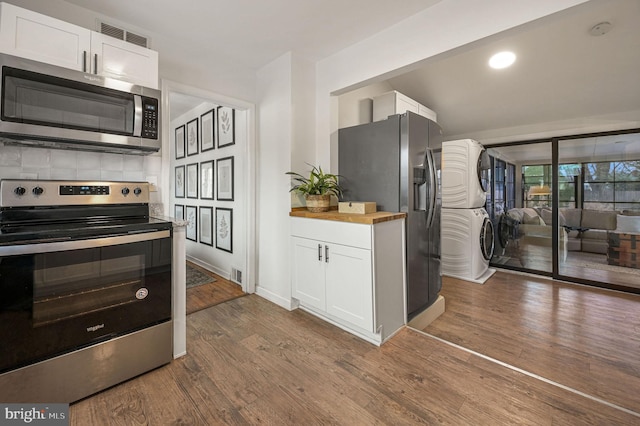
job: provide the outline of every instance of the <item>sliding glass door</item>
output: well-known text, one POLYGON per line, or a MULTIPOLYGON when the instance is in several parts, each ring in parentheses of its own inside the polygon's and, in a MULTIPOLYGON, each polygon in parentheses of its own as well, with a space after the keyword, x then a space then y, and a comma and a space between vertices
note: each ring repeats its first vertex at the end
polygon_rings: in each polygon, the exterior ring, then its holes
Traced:
POLYGON ((549 275, 553 273, 553 239, 551 205, 551 187, 553 183, 552 162, 552 142, 536 142, 488 148, 488 154, 493 157, 492 209, 489 213, 494 223, 496 249, 491 260, 492 265, 512 269, 549 275))
POLYGON ((640 288, 640 133, 623 134, 558 140, 558 168, 557 172, 558 188, 558 275, 569 279, 595 283, 614 288, 640 288))

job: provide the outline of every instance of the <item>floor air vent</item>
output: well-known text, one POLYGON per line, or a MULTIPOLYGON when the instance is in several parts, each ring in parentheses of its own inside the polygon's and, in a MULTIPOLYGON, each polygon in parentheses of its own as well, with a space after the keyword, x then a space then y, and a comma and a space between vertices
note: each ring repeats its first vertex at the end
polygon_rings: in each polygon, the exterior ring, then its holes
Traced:
POLYGON ((149 39, 144 36, 130 32, 126 30, 100 21, 100 32, 104 34, 136 45, 147 48, 149 47, 149 39))
POLYGON ((231 280, 239 284, 242 284, 242 271, 235 268, 232 268, 231 276, 231 280))

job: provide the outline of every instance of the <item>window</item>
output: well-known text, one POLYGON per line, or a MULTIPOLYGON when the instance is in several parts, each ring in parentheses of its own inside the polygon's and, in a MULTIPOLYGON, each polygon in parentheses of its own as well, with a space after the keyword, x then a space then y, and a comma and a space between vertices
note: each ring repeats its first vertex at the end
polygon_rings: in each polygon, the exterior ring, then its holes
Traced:
POLYGON ((582 182, 582 173, 581 164, 577 163, 572 164, 559 164, 559 171, 558 181, 559 207, 562 208, 571 208, 578 207, 583 194, 578 192, 581 187, 580 182, 582 182))
POLYGON ((583 167, 584 177, 584 197, 583 208, 588 209, 613 210, 640 210, 640 159, 630 161, 612 161, 584 163, 583 167))
POLYGON ((551 175, 551 164, 543 164, 541 165, 526 165, 522 166, 522 179, 523 201, 523 207, 550 207, 551 203, 551 186, 552 182, 551 175))
MULTIPOLYGON (((572 207, 597 210, 640 210, 640 159, 631 161, 614 161, 559 164, 559 171, 558 180, 559 208, 572 207)), ((548 190, 551 186, 551 164, 527 165, 522 167, 523 179, 523 206, 530 207, 550 206, 551 200, 551 194, 548 190)))
POLYGON ((506 195, 505 204, 506 202, 506 211, 516 207, 516 203, 516 179, 515 181, 516 173, 516 165, 508 163, 506 165, 505 189, 506 195))
POLYGON ((496 217, 505 212, 505 199, 506 187, 505 183, 506 177, 506 162, 502 160, 496 159, 494 167, 494 180, 493 184, 494 192, 494 211, 496 217))

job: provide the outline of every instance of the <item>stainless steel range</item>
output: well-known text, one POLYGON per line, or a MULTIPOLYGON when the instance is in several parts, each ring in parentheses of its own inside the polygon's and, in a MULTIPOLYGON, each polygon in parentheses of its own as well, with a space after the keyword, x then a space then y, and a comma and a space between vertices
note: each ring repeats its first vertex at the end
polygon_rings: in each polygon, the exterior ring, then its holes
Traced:
POLYGON ((72 402, 169 362, 172 358, 171 282, 172 234, 171 223, 149 217, 149 185, 141 182, 104 182, 1 180, 0 185, 0 397, 1 402, 72 402))

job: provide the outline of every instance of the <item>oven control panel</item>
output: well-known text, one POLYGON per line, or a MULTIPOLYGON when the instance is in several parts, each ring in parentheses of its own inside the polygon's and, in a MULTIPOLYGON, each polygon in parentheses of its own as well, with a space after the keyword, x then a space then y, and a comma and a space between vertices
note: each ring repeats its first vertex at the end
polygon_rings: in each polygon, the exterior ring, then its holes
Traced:
POLYGON ((109 195, 110 191, 110 187, 107 185, 59 185, 59 194, 62 195, 109 195))
POLYGON ((40 180, 26 180, 9 179, 0 181, 0 207, 43 206, 76 205, 149 203, 149 184, 145 182, 95 182, 40 180))

